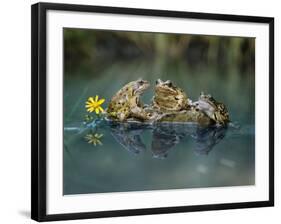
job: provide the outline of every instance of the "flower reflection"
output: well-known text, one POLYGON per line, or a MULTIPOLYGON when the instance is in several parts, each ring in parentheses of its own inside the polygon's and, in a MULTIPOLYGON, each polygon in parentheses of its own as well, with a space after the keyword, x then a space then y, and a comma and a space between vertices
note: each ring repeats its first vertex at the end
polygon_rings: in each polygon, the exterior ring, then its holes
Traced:
POLYGON ((87 113, 84 117, 84 121, 86 124, 91 123, 94 119, 94 117, 88 114, 87 113))
POLYGON ((85 136, 85 140, 90 144, 91 144, 95 145, 93 146, 102 145, 101 139, 103 136, 103 134, 94 133, 90 133, 85 136))

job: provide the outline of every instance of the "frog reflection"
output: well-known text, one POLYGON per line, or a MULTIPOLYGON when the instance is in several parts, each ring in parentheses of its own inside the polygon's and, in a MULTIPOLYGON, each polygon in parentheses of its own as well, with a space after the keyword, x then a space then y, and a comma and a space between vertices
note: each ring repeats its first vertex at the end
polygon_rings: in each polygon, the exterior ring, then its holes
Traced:
POLYGON ((207 155, 214 147, 216 145, 225 137, 227 129, 225 126, 215 126, 217 127, 202 128, 198 128, 195 135, 192 135, 192 136, 195 140, 195 146, 194 150, 197 155, 207 155))
POLYGON ((163 123, 152 126, 148 126, 141 123, 113 123, 111 126, 111 133, 117 142, 130 152, 137 154, 144 151, 147 148, 143 142, 141 137, 144 131, 148 130, 152 130, 151 150, 153 158, 162 159, 166 158, 171 149, 178 145, 182 141, 189 138, 189 139, 193 140, 194 149, 195 153, 200 155, 204 154, 208 154, 214 147, 217 144, 224 138, 227 128, 225 127, 215 127, 203 128, 198 126, 194 124, 187 124, 163 123))
POLYGON ((178 144, 184 139, 190 136, 193 140, 193 149, 195 153, 199 155, 208 154, 214 147, 216 145, 224 138, 227 128, 222 126, 218 127, 215 126, 207 128, 203 128, 199 126, 195 125, 187 124, 176 124, 162 125, 162 124, 153 130, 153 134, 151 148, 152 153, 154 158, 162 158, 162 159, 167 157, 168 153, 174 146, 178 144))
POLYGON ((152 132, 152 135, 151 150, 154 158, 164 159, 168 156, 168 152, 176 145, 180 143, 182 139, 191 134, 190 131, 192 130, 185 130, 182 125, 173 123, 160 123, 162 124, 157 124, 154 128, 152 132))
POLYGON ((115 140, 127 150, 135 154, 139 154, 139 153, 144 151, 146 148, 145 144, 142 142, 141 135, 146 128, 146 126, 142 124, 127 123, 115 122, 111 122, 110 127, 110 129, 111 133, 115 140))

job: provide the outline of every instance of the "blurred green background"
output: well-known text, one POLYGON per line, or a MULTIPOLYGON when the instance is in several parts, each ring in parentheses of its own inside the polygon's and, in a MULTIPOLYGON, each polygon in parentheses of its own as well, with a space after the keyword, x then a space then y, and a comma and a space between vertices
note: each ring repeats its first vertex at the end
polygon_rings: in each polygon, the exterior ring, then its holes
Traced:
POLYGON ((89 193, 123 191, 203 187, 247 185, 255 183, 255 148, 254 144, 255 116, 255 38, 172 34, 110 31, 83 29, 64 28, 64 122, 65 128, 81 122, 86 112, 85 103, 88 97, 98 95, 106 100, 102 107, 106 108, 110 99, 122 86, 131 81, 141 78, 148 80, 152 86, 143 96, 141 100, 148 104, 153 96, 153 85, 158 78, 165 80, 169 79, 184 90, 192 100, 196 100, 201 91, 212 94, 218 101, 225 103, 229 111, 231 120, 252 131, 243 135, 227 136, 213 148, 212 152, 204 156, 195 156, 192 138, 186 139, 174 147, 165 160, 154 159, 150 150, 151 133, 147 130, 142 138, 148 150, 138 155, 133 155, 116 142, 109 131, 104 130, 103 145, 94 147, 88 144, 82 136, 78 137, 73 133, 65 131, 64 136, 65 151, 64 156, 64 194, 89 193))
POLYGON ((218 64, 220 68, 224 68, 238 65, 243 70, 254 68, 255 46, 255 42, 254 38, 229 37, 179 34, 146 33, 142 32, 98 31, 94 30, 70 29, 64 28, 65 52, 65 69, 73 69, 77 68, 77 64, 93 64, 97 61, 112 60, 135 60, 139 59, 164 60, 180 60, 191 66, 209 65, 218 64))

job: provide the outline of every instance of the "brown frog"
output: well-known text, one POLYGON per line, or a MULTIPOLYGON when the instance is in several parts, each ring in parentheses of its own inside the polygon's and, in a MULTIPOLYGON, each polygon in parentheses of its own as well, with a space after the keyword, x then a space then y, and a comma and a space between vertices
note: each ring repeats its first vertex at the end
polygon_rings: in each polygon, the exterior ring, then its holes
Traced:
POLYGON ((229 114, 227 109, 225 105, 224 104, 217 101, 210 95, 205 95, 202 91, 201 94, 198 100, 192 104, 196 107, 195 108, 203 112, 209 116, 214 122, 218 124, 225 125, 229 122, 230 122, 229 114))
POLYGON ((152 107, 155 109, 165 113, 165 112, 169 112, 180 111, 188 108, 190 104, 190 100, 188 98, 186 94, 183 90, 176 86, 169 80, 165 81, 165 82, 160 79, 159 78, 156 82, 155 89, 155 94, 152 101, 152 107))
POLYGON ((130 82, 120 89, 112 98, 107 109, 107 116, 112 119, 120 121, 124 121, 130 118, 135 118, 143 121, 148 120, 150 119, 152 115, 148 112, 145 111, 141 102, 140 101, 140 97, 144 92, 144 91, 148 89, 149 85, 148 81, 140 79, 138 79, 138 80, 130 82))
POLYGON ((155 86, 155 93, 152 104, 152 108, 158 113, 157 122, 192 122, 197 123, 200 125, 210 125, 214 122, 202 111, 195 107, 190 99, 188 99, 187 94, 180 88, 176 86, 169 80, 163 82, 162 80, 158 79, 155 86))

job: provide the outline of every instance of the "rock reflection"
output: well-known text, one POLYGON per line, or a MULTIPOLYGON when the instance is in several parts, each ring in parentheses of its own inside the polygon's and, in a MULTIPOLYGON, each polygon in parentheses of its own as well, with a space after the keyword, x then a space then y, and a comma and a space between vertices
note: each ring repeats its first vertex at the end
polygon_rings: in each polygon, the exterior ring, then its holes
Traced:
POLYGON ((146 149, 146 147, 142 140, 142 136, 145 131, 152 131, 152 138, 150 146, 149 145, 151 151, 154 158, 163 159, 167 157, 170 150, 180 143, 186 139, 190 139, 192 142, 194 152, 198 155, 207 155, 225 136, 228 127, 206 127, 204 128, 194 124, 186 123, 160 123, 153 125, 149 125, 141 123, 116 123, 111 123, 110 127, 111 133, 115 140, 127 150, 135 154, 138 154, 146 149))

